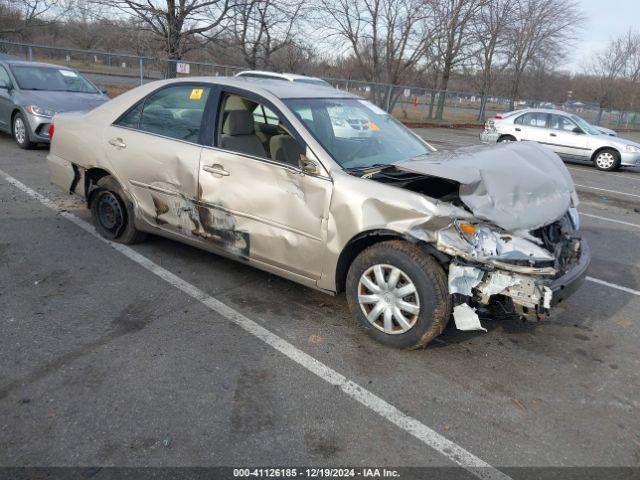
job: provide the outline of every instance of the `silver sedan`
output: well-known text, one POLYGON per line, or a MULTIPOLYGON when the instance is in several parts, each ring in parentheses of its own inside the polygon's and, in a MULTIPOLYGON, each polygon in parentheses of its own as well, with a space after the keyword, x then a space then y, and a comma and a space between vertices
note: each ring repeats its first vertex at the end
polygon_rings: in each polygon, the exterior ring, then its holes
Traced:
POLYGON ((535 141, 552 150, 565 160, 577 161, 593 163, 596 168, 606 171, 614 170, 622 166, 640 166, 640 144, 626 139, 604 134, 578 116, 564 111, 543 109, 524 109, 497 116, 487 121, 480 137, 481 142, 486 143, 522 141, 535 141))
POLYGON ((51 120, 55 113, 71 111, 87 111, 107 101, 108 97, 92 83, 75 70, 57 65, 11 60, 0 61, 0 130, 12 134, 15 141, 21 148, 29 149, 38 143, 48 143, 51 120))

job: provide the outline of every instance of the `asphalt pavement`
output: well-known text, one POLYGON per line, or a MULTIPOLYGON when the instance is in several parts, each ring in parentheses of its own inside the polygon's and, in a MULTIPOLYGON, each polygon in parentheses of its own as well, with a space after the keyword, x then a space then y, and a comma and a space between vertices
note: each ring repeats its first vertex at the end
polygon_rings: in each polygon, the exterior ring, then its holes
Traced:
MULTIPOLYGON (((145 243, 121 251, 95 237, 87 223, 90 215, 82 203, 49 185, 45 160, 47 150, 21 151, 3 134, 0 144, 0 280, 0 466, 257 466, 311 465, 320 466, 452 466, 478 461, 518 478, 509 467, 640 467, 640 326, 637 319, 640 302, 640 173, 631 169, 607 174, 579 164, 568 166, 580 189, 583 230, 594 256, 587 283, 543 322, 525 323, 518 320, 484 321, 487 332, 458 332, 451 323, 443 335, 425 350, 408 352, 389 349, 368 338, 349 315, 343 296, 333 297, 179 243, 152 236, 145 243)), ((418 132, 441 149, 477 143, 477 130, 425 129, 418 132)), ((499 471, 488 468, 487 478, 497 478, 499 471)))

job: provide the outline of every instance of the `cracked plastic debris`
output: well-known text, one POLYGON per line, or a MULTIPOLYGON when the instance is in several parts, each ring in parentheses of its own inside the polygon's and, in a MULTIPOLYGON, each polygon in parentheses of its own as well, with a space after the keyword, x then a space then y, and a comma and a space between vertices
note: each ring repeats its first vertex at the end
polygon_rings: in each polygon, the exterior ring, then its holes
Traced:
POLYGON ((482 296, 483 303, 488 303, 489 299, 492 295, 500 294, 507 289, 520 283, 520 280, 515 276, 495 271, 488 275, 486 281, 477 289, 482 296))
POLYGON ((481 330, 487 332, 487 330, 481 326, 480 320, 474 308, 465 303, 454 306, 453 312, 453 316, 457 329, 464 331, 468 331, 481 330))
POLYGON ((472 289, 478 285, 481 282, 485 272, 483 270, 473 267, 459 265, 455 263, 451 263, 449 269, 448 281, 449 291, 450 294, 461 294, 465 296, 472 296, 472 289))

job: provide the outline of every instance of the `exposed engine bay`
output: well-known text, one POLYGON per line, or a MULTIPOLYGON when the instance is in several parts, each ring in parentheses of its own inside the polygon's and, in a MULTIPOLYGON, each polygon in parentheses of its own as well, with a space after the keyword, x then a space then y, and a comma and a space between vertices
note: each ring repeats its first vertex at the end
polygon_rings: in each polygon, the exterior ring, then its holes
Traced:
MULTIPOLYGON (((434 247, 448 257, 448 287, 454 301, 453 317, 458 328, 464 330, 482 329, 478 312, 499 304, 502 313, 540 319, 547 315, 554 301, 553 284, 574 268, 581 258, 582 242, 578 232, 577 198, 571 180, 566 177, 563 164, 558 168, 557 159, 545 155, 537 164, 532 164, 528 156, 515 157, 509 166, 501 172, 497 172, 495 159, 482 150, 472 149, 467 156, 460 150, 452 157, 439 158, 439 154, 415 161, 392 165, 363 172, 362 177, 412 191, 463 209, 473 215, 474 220, 453 219, 448 226, 436 231, 434 247), (556 173, 552 182, 548 178, 556 173), (549 191, 540 192, 540 187, 549 191)), ((531 145, 536 154, 540 147, 531 145)), ((414 232, 417 239, 420 232, 414 232)))

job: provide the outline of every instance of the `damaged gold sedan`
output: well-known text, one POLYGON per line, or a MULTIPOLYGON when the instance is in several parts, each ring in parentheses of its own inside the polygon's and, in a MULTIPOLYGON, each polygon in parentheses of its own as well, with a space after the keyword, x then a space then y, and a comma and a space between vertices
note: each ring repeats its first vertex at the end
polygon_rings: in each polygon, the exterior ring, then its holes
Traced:
POLYGON ((584 278, 589 261, 588 245, 580 238, 576 191, 568 172, 558 156, 534 143, 523 142, 440 153, 379 108, 353 95, 329 88, 271 80, 244 78, 190 78, 151 83, 126 93, 88 113, 57 114, 51 127, 52 147, 47 159, 52 181, 67 191, 84 196, 98 232, 109 240, 133 244, 149 233, 175 239, 255 266, 328 293, 345 292, 350 310, 371 335, 387 345, 403 348, 421 347, 441 333, 452 316, 458 329, 482 329, 479 314, 495 306, 504 312, 541 317, 575 290, 584 278))

